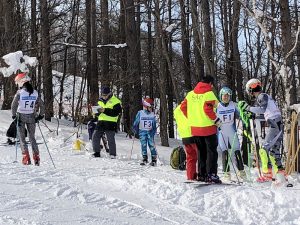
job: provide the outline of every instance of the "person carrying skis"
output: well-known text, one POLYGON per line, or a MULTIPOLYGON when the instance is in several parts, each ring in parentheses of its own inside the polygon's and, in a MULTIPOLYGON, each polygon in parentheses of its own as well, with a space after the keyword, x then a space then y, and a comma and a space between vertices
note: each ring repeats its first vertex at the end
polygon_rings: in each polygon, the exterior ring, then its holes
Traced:
POLYGON ((116 159, 116 150, 115 133, 117 130, 117 122, 122 110, 121 105, 121 101, 117 97, 113 95, 109 87, 105 86, 101 89, 101 97, 98 103, 100 107, 97 114, 94 114, 98 117, 98 121, 94 132, 92 138, 93 152, 94 150, 93 157, 100 157, 100 153, 101 149, 100 142, 102 137, 105 133, 107 137, 109 148, 109 154, 111 159, 116 159))
POLYGON ((15 78, 15 83, 18 85, 19 89, 15 95, 11 105, 12 118, 17 121, 16 123, 18 124, 17 129, 18 136, 20 141, 20 145, 22 152, 23 157, 22 162, 25 166, 31 164, 31 161, 29 153, 27 144, 25 140, 25 124, 28 131, 30 143, 31 143, 34 163, 36 166, 40 166, 40 160, 39 149, 35 137, 35 131, 36 127, 35 123, 44 118, 44 111, 45 113, 44 103, 36 90, 35 90, 30 82, 31 80, 27 73, 19 73, 15 78))
POLYGON ((191 133, 194 138, 198 148, 198 181, 205 181, 213 183, 222 183, 217 173, 217 168, 218 154, 217 150, 218 142, 216 132, 217 134, 217 126, 220 126, 221 121, 216 115, 215 110, 217 106, 218 102, 217 98, 212 90, 213 86, 214 78, 208 75, 203 77, 193 90, 189 92, 182 103, 180 108, 187 119, 191 128, 191 133))
POLYGON ((191 128, 188 124, 188 120, 187 119, 183 113, 180 108, 181 104, 175 108, 174 113, 174 117, 176 121, 177 125, 177 130, 181 138, 182 138, 182 142, 185 148, 186 156, 186 170, 187 180, 197 180, 197 146, 191 133, 191 128))
POLYGON ((265 132, 266 134, 265 138, 259 151, 262 167, 262 172, 264 177, 269 178, 272 176, 268 169, 268 155, 271 162, 274 174, 272 175, 276 175, 277 173, 284 174, 284 169, 281 161, 280 152, 280 146, 283 139, 283 126, 281 113, 276 103, 271 96, 267 94, 262 92, 261 82, 257 79, 252 79, 247 82, 246 87, 246 91, 249 96, 256 99, 256 106, 252 107, 248 105, 245 101, 238 101, 239 108, 243 111, 250 112, 254 114, 263 114, 267 125, 265 132))
POLYGON ((138 111, 133 124, 133 130, 135 134, 139 134, 140 144, 141 142, 142 160, 141 165, 146 165, 147 162, 148 164, 147 144, 148 145, 151 153, 151 161, 150 165, 154 167, 157 163, 157 152, 155 148, 154 140, 154 136, 156 132, 156 118, 154 113, 153 110, 154 101, 150 98, 146 97, 142 102, 143 106, 143 110, 138 111))
POLYGON ((232 155, 230 150, 229 152, 230 147, 233 150, 236 161, 236 165, 239 171, 238 174, 242 179, 246 179, 246 175, 241 154, 239 140, 237 134, 236 124, 235 122, 237 117, 239 117, 239 112, 236 103, 231 100, 232 93, 231 89, 227 87, 223 87, 219 93, 219 97, 220 101, 217 108, 217 117, 221 119, 221 124, 218 131, 218 139, 219 147, 222 152, 222 161, 224 176, 224 178, 229 180, 231 179, 230 168, 228 160, 229 158, 232 163, 232 155))

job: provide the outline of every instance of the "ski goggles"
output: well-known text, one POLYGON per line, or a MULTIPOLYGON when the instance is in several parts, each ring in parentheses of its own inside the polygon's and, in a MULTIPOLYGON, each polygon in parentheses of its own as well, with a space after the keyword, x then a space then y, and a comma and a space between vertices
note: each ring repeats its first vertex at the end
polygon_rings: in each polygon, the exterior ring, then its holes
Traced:
POLYGON ((232 91, 230 90, 221 90, 220 95, 226 95, 226 94, 231 96, 232 95, 232 91))
POLYGON ((259 82, 255 82, 257 83, 253 83, 249 85, 250 87, 250 88, 254 89, 261 86, 261 83, 259 82))

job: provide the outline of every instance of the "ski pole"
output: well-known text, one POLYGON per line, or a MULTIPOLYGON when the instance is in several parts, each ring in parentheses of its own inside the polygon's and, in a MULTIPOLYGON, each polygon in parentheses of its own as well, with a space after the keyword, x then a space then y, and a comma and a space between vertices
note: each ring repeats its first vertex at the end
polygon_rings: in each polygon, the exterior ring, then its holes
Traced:
MULTIPOLYGON (((233 169, 237 178, 238 182, 239 185, 241 183, 239 179, 234 165, 231 157, 229 153, 228 155, 230 160, 233 167, 233 169)), ((228 148, 223 135, 221 131, 220 133, 222 137, 222 139, 226 148, 227 150, 228 148)), ((228 164, 227 162, 227 167, 225 171, 227 171, 228 165, 228 164)))
POLYGON ((133 149, 134 144, 135 140, 135 134, 134 134, 131 148, 129 159, 131 160, 133 149))
POLYGON ((163 166, 163 163, 160 159, 156 145, 154 139, 154 138, 153 136, 153 141, 154 147, 156 151, 157 155, 157 159, 160 163, 160 166, 163 166))
POLYGON ((16 114, 16 134, 15 147, 16 145, 15 150, 15 161, 12 163, 17 163, 17 149, 18 145, 17 147, 18 143, 17 142, 19 137, 18 136, 18 132, 19 120, 19 116, 20 115, 16 114))
POLYGON ((51 160, 54 167, 56 170, 56 168, 51 155, 48 147, 43 134, 39 124, 39 122, 37 122, 39 129, 41 134, 46 147, 51 160))
MULTIPOLYGON (((233 149, 232 146, 234 146, 235 142, 237 138, 236 139, 237 135, 237 132, 236 132, 233 139, 231 149, 229 151, 229 156, 231 159, 233 149)), ((237 125, 238 128, 241 120, 239 118, 237 125)), ((226 166, 226 172, 228 168, 228 162, 226 166)))

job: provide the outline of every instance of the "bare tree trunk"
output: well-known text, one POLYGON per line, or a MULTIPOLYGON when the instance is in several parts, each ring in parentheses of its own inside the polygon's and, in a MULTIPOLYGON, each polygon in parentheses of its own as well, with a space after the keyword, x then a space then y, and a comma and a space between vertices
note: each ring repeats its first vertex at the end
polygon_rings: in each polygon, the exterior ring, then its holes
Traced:
MULTIPOLYGON (((239 49, 238 44, 238 39, 239 23, 240 15, 241 5, 238 1, 234 1, 233 4, 233 14, 232 33, 231 31, 232 37, 232 42, 233 62, 234 67, 235 81, 233 87, 235 91, 236 88, 238 95, 238 99, 244 99, 244 92, 242 87, 243 81, 243 74, 241 62, 239 49)), ((234 93, 233 100, 235 100, 235 95, 234 93)))
POLYGON ((181 38, 182 46, 183 66, 183 71, 186 91, 190 91, 192 89, 191 80, 191 76, 190 69, 191 71, 190 60, 190 50, 189 31, 189 24, 187 23, 189 15, 188 10, 186 7, 188 5, 185 0, 179 0, 180 5, 181 19, 181 31, 182 33, 181 38))
MULTIPOLYGON (((74 66, 72 71, 73 77, 73 82, 72 101, 72 118, 74 123, 74 127, 76 127, 76 118, 75 113, 76 115, 75 100, 75 93, 76 77, 77 77, 79 73, 78 68, 78 60, 77 62, 78 51, 76 47, 75 49, 74 62, 74 66)), ((79 15, 80 1, 82 0, 77 0, 75 10, 76 10, 75 12, 76 18, 74 36, 74 42, 77 43, 78 43, 78 29, 79 19, 79 15)), ((81 76, 82 80, 86 81, 83 76, 81 76)), ((78 100, 79 102, 79 99, 78 100)))
MULTIPOLYGON (((300 68, 300 44, 298 43, 296 50, 296 55, 297 57, 296 62, 298 74, 298 77, 295 77, 295 79, 298 79, 298 84, 299 84, 300 81, 300 72, 299 74, 300 68)), ((298 8, 299 10, 298 6, 299 8, 297 1, 298 0, 294 0, 294 6, 295 12, 294 10, 296 20, 295 27, 299 27, 300 26, 299 15, 300 17, 299 13, 298 8)), ((298 99, 296 99, 299 103, 300 99, 299 94, 296 89, 296 91, 298 94, 298 99)), ((299 85, 298 85, 298 89, 300 92, 300 88, 299 85)), ((300 156, 299 159, 300 161, 300 156)))
POLYGON ((87 0, 85 1, 86 11, 86 51, 86 71, 87 89, 87 102, 93 104, 90 100, 90 95, 91 77, 91 51, 92 46, 91 39, 91 1, 93 0, 87 0))
MULTIPOLYGON (((108 7, 108 0, 101 0, 101 22, 102 26, 101 28, 102 44, 109 44, 110 40, 109 20, 108 7)), ((109 48, 102 48, 101 51, 101 85, 109 85, 111 79, 109 76, 109 48)))
MULTIPOLYGON (((3 43, 1 47, 3 55, 13 52, 20 49, 22 44, 21 42, 17 42, 20 40, 21 33, 18 29, 19 24, 14 19, 22 16, 17 13, 15 9, 17 3, 13 1, 7 0, 2 1, 3 10, 1 15, 4 19, 3 23, 4 29, 2 35, 3 39, 2 43, 3 43)), ((2 109, 5 110, 10 109, 13 98, 16 91, 16 86, 14 82, 14 76, 12 76, 3 78, 3 91, 4 95, 3 96, 4 100, 2 105, 2 109)))
POLYGON ((216 77, 215 73, 214 69, 215 70, 214 60, 212 48, 212 41, 213 41, 211 24, 210 13, 210 7, 209 0, 203 0, 201 6, 202 10, 202 14, 204 27, 204 39, 205 45, 203 49, 204 52, 207 57, 206 67, 206 73, 207 73, 215 77, 216 77))
POLYGON ((141 86, 141 77, 140 54, 140 47, 137 30, 137 26, 140 26, 135 19, 136 18, 134 0, 127 0, 124 2, 125 10, 125 22, 126 42, 128 46, 127 51, 127 67, 128 77, 131 84, 129 99, 130 97, 130 115, 129 124, 133 124, 134 117, 141 108, 141 103, 140 105, 142 95, 141 86))
POLYGON ((167 60, 165 54, 166 54, 164 49, 166 48, 164 38, 165 38, 162 32, 161 26, 160 15, 160 11, 159 0, 155 0, 155 23, 156 45, 157 55, 159 62, 159 82, 158 82, 160 97, 160 132, 161 142, 162 146, 169 146, 168 137, 168 108, 166 94, 167 96, 166 89, 167 83, 166 64, 165 60, 167 60), (164 58, 164 60, 161 59, 164 58))
MULTIPOLYGON (((167 93, 168 99, 167 97, 168 105, 168 130, 169 138, 174 138, 174 121, 173 106, 174 100, 173 102, 174 97, 172 85, 172 81, 170 76, 169 69, 165 72, 167 72, 167 84, 168 86, 167 91, 168 89, 167 93)), ((169 57, 172 64, 173 64, 173 60, 172 57, 173 53, 172 40, 172 34, 170 34, 169 37, 169 41, 168 45, 169 45, 168 49, 169 53, 169 57)), ((172 23, 172 0, 169 0, 168 4, 169 24, 170 26, 172 23)), ((191 69, 189 68, 188 68, 189 70, 191 69)))
POLYGON ((153 56, 152 51, 153 47, 152 32, 152 16, 151 9, 152 11, 151 3, 152 5, 152 0, 148 0, 148 7, 147 14, 148 18, 147 25, 148 29, 147 33, 148 35, 147 42, 148 60, 148 65, 149 83, 149 96, 152 98, 154 98, 154 94, 153 90, 154 86, 153 69, 152 63, 153 61, 153 56))
POLYGON ((284 65, 286 68, 288 77, 286 77, 285 85, 286 91, 286 100, 288 104, 288 105, 297 103, 296 102, 296 90, 295 73, 293 69, 293 53, 288 56, 287 55, 290 51, 292 47, 292 41, 291 24, 289 5, 289 1, 287 0, 279 0, 280 11, 281 17, 282 42, 282 52, 283 50, 285 60, 284 65))
POLYGON ((194 83, 195 84, 200 81, 200 80, 204 75, 204 63, 203 59, 201 55, 201 44, 199 30, 199 25, 200 27, 199 20, 199 15, 197 7, 197 0, 191 0, 191 4, 192 22, 193 37, 194 43, 194 50, 195 70, 195 77, 193 81, 194 83))
POLYGON ((92 0, 91 3, 91 48, 92 46, 91 53, 91 64, 90 91, 90 103, 94 105, 96 105, 99 99, 99 94, 98 77, 98 73, 97 54, 97 41, 96 39, 97 35, 96 20, 97 16, 96 11, 96 0, 92 0))
MULTIPOLYGON (((31 0, 31 46, 32 50, 31 51, 31 55, 36 57, 39 58, 38 55, 38 48, 37 50, 38 42, 37 25, 37 21, 36 16, 37 12, 36 11, 36 0, 31 0)), ((31 73, 32 83, 35 87, 37 85, 36 72, 36 70, 33 70, 31 73)))
POLYGON ((44 100, 46 108, 45 113, 45 119, 50 120, 51 120, 51 116, 52 118, 54 114, 53 108, 53 104, 54 100, 53 95, 52 71, 51 53, 50 50, 50 33, 49 12, 47 2, 47 0, 42 0, 40 1, 41 13, 41 34, 42 56, 42 62, 43 78, 43 82, 44 100))
MULTIPOLYGON (((131 105, 129 96, 130 96, 131 87, 130 83, 131 81, 128 74, 127 67, 127 60, 126 49, 119 51, 120 57, 121 77, 123 78, 124 82, 122 82, 122 86, 123 92, 122 98, 123 118, 124 131, 129 134, 129 135, 131 139, 131 132, 132 134, 131 127, 132 126, 131 122, 133 116, 131 115, 130 114, 130 105, 131 105)), ((121 44, 126 42, 125 23, 125 5, 124 0, 120 0, 120 11, 119 26, 120 40, 121 44)))

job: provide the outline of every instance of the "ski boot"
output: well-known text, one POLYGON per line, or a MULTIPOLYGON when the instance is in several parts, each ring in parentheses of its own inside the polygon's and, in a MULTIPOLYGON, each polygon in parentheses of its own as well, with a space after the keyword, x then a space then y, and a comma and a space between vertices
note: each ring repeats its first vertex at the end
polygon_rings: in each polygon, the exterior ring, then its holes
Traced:
POLYGON ((222 182, 217 174, 209 174, 208 177, 207 182, 210 183, 221 184, 222 182))
POLYGON ((40 164, 40 158, 38 153, 33 153, 33 158, 35 166, 39 166, 40 164))
POLYGON ((224 172, 224 177, 223 175, 224 180, 229 181, 231 180, 231 173, 229 172, 224 172))
POLYGON ((263 170, 262 173, 263 177, 267 179, 268 180, 272 180, 273 175, 272 170, 272 168, 268 168, 267 172, 266 170, 263 170))
POLYGON ((91 156, 95 158, 101 157, 100 154, 100 152, 94 152, 91 156))
POLYGON ((30 156, 28 150, 24 151, 22 154, 23 156, 22 161, 23 165, 30 165, 31 163, 30 156))
POLYGON ((247 179, 247 175, 245 171, 246 170, 242 170, 238 171, 238 173, 239 178, 243 179, 241 180, 246 180, 247 179))
POLYGON ((152 166, 156 166, 157 164, 157 157, 156 156, 152 156, 152 160, 150 164, 152 166))
POLYGON ((146 155, 142 157, 144 158, 143 159, 141 163, 139 164, 143 166, 147 164, 148 162, 148 156, 146 155))
POLYGON ((199 173, 197 179, 197 181, 202 182, 208 182, 208 178, 206 174, 203 175, 199 173))

